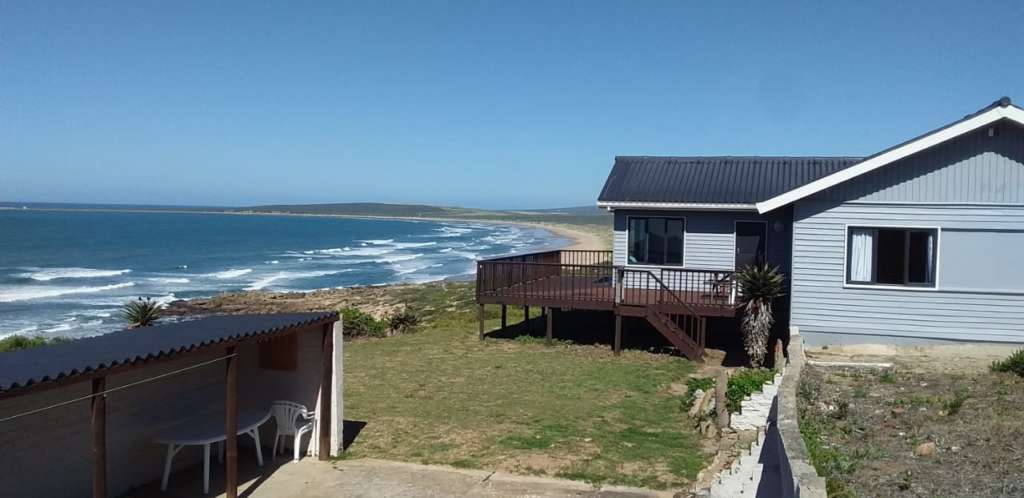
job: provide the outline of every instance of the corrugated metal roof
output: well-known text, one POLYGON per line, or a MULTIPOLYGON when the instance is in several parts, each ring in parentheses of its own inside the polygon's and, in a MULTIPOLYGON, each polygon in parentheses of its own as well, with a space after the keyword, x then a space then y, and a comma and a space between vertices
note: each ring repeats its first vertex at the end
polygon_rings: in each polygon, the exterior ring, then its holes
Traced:
POLYGON ((751 204, 770 198, 848 167, 861 161, 859 157, 739 157, 733 156, 687 157, 618 156, 599 197, 599 202, 638 202, 732 204, 751 204))
POLYGON ((250 315, 223 315, 128 330, 41 347, 4 353, 0 353, 0 392, 129 363, 179 354, 202 347, 222 342, 256 338, 262 335, 315 324, 338 321, 338 314, 331 312, 250 315))

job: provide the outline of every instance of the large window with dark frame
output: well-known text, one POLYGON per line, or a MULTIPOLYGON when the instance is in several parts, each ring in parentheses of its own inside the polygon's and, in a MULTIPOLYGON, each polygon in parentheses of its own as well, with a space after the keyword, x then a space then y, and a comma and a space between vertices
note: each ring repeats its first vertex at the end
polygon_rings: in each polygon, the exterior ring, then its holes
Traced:
POLYGON ((683 265, 685 218, 649 217, 630 217, 628 229, 628 263, 633 264, 664 265, 683 265))
POLYGON ((936 229, 871 227, 849 227, 847 235, 847 269, 846 282, 852 284, 879 285, 897 285, 927 287, 934 287, 938 254, 938 234, 936 229))

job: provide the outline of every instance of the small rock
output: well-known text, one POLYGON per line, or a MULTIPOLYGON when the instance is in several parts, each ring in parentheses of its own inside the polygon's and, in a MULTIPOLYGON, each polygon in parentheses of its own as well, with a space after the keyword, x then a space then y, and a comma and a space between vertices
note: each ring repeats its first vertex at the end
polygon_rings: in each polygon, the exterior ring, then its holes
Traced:
POLYGON ((900 415, 905 413, 907 409, 900 407, 896 407, 891 410, 892 414, 895 415, 900 415))
POLYGON ((917 446, 914 451, 914 454, 919 457, 929 456, 933 454, 937 451, 937 445, 933 442, 925 442, 917 446))
POLYGON ((958 452, 962 449, 958 446, 952 446, 951 448, 950 446, 950 451, 954 453, 958 452))

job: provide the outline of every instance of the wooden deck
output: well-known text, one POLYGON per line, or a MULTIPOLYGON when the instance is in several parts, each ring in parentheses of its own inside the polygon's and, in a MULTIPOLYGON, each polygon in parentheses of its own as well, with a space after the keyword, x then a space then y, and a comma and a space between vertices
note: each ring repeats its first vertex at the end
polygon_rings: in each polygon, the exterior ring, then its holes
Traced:
MULTIPOLYGON (((544 308, 596 310, 611 310, 616 315, 616 352, 619 344, 620 316, 645 317, 671 342, 688 356, 698 358, 702 355, 707 317, 734 317, 738 308, 734 272, 725 271, 660 268, 641 269, 612 266, 612 251, 569 251, 535 253, 478 261, 477 272, 476 301, 481 307, 481 338, 483 334, 482 306, 489 304, 531 306, 544 308)), ((549 318, 547 336, 551 336, 551 323, 549 318)))

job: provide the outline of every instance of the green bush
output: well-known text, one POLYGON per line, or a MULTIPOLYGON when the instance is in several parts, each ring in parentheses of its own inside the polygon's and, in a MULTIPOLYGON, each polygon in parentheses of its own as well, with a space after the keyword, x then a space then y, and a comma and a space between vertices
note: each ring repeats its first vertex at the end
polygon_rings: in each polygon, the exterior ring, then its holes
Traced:
POLYGON ((993 362, 990 368, 993 372, 1008 372, 1013 373, 1024 378, 1024 349, 1019 349, 1005 359, 993 362))
POLYGON ((33 336, 13 335, 0 339, 0 352, 6 352, 43 346, 69 341, 69 338, 63 337, 46 338, 42 336, 33 336))
POLYGON ((760 368, 754 369, 743 368, 738 370, 729 378, 727 391, 726 393, 728 410, 733 413, 739 411, 741 406, 741 402, 745 397, 762 390, 762 386, 767 382, 773 379, 775 374, 774 370, 760 368))
POLYGON ((344 336, 351 337, 383 337, 387 335, 387 323, 372 316, 354 307, 346 307, 339 310, 342 316, 344 336))
POLYGON ((385 320, 388 329, 391 334, 403 334, 408 332, 416 327, 422 322, 422 318, 407 307, 400 310, 388 314, 385 320))
POLYGON ((706 392, 710 389, 714 388, 715 384, 715 379, 711 377, 692 377, 687 380, 687 391, 683 397, 682 402, 682 407, 683 411, 689 411, 697 400, 695 398, 695 391, 700 390, 706 392))

